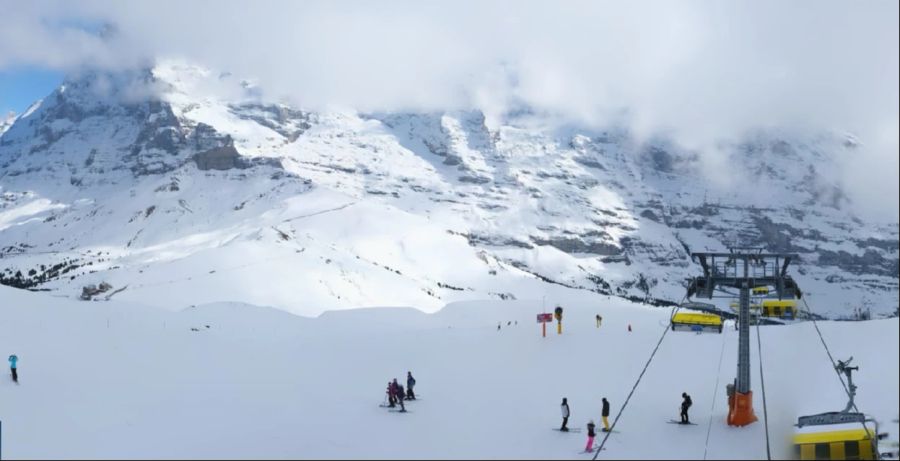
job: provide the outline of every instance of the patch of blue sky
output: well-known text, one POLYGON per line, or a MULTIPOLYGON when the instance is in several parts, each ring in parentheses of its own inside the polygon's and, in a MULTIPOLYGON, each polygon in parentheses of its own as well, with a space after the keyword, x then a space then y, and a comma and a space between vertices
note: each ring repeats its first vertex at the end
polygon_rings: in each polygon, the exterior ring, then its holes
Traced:
POLYGON ((64 75, 61 71, 39 68, 28 66, 0 69, 0 115, 9 112, 22 113, 34 102, 48 95, 63 81, 64 75))

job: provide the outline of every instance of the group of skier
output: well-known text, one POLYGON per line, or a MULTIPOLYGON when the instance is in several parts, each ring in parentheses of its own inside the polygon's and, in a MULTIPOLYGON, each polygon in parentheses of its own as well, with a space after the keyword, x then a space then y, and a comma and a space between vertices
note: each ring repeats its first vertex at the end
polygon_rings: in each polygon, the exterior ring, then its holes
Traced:
MULTIPOLYGON (((560 431, 567 432, 569 431, 567 425, 570 414, 570 410, 567 398, 562 398, 561 409, 563 421, 560 431)), ((602 429, 604 432, 609 431, 609 425, 608 420, 610 409, 609 401, 603 396, 602 401, 601 416, 604 427, 602 429)), ((591 424, 593 424, 593 420, 591 420, 591 424)))
POLYGON ((405 390, 403 385, 399 384, 396 378, 388 382, 386 393, 387 395, 388 403, 387 407, 394 408, 399 404, 401 409, 398 412, 406 412, 404 401, 407 400, 416 400, 414 389, 416 382, 410 371, 407 374, 407 384, 405 390))
MULTIPOLYGON (((681 414, 680 412, 681 419, 680 424, 691 424, 688 415, 688 411, 692 404, 691 397, 685 392, 682 393, 681 414)), ((601 431, 607 432, 611 431, 608 419, 610 412, 610 402, 603 396, 602 401, 601 415, 603 426, 601 431)), ((571 412, 567 398, 563 398, 561 404, 562 424, 559 430, 563 432, 569 432, 567 425, 571 412)), ((596 434, 596 425, 592 418, 587 425, 588 437, 585 452, 593 450, 593 445, 596 434)))

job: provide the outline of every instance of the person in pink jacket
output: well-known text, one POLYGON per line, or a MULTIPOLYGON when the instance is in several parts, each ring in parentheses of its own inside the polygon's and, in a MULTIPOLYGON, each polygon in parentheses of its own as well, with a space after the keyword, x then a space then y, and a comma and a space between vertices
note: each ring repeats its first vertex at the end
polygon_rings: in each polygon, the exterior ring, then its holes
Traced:
POLYGON ((595 430, 596 426, 592 419, 587 425, 588 433, 588 438, 586 447, 584 452, 588 452, 592 451, 593 447, 594 440, 596 435, 595 430))

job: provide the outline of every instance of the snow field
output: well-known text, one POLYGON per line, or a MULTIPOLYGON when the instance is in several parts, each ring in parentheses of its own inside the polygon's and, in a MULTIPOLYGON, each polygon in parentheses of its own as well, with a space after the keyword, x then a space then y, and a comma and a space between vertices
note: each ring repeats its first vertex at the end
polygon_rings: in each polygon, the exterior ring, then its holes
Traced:
MULTIPOLYGON (((119 301, 84 303, 0 287, 0 352, 19 355, 21 385, 0 378, 0 418, 3 422, 3 456, 10 458, 469 458, 578 458, 587 434, 563 434, 550 430, 560 425, 559 402, 567 396, 572 410, 571 427, 583 427, 590 418, 600 424, 600 398, 610 399, 613 420, 667 322, 668 311, 563 289, 547 292, 547 311, 558 302, 565 307, 563 335, 557 336, 552 324, 545 339, 534 319, 542 300, 466 302, 453 304, 432 315, 408 308, 383 308, 328 312, 313 320, 268 308, 220 303, 172 312, 119 301), (404 380, 407 369, 415 374, 420 401, 408 403, 409 414, 389 413, 379 407, 388 379, 404 380), (595 313, 603 314, 603 327, 594 328, 595 313)), ((753 388, 759 422, 746 428, 727 427, 724 387, 734 377, 737 334, 731 329, 721 336, 669 332, 600 458, 699 459, 707 452, 708 459, 765 459, 762 405, 754 332, 753 388), (682 390, 693 395, 692 419, 699 426, 665 424, 677 415, 682 390), (710 417, 712 422, 709 446, 704 447, 710 417)), ((773 456, 786 457, 791 426, 798 415, 842 408, 846 399, 810 324, 761 328, 773 456)), ((897 319, 857 323, 822 322, 821 327, 837 358, 856 357, 859 407, 886 422, 897 417, 897 319)))

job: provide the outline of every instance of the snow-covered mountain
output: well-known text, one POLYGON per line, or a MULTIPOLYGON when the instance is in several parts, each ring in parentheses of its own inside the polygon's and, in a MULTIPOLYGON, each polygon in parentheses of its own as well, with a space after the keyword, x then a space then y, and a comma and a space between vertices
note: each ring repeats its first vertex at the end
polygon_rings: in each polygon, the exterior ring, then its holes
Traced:
POLYGON ((683 279, 698 274, 688 252, 750 245, 802 255, 793 273, 821 313, 839 316, 865 306, 878 313, 895 313, 898 302, 898 225, 869 223, 854 216, 848 199, 831 176, 840 156, 853 155, 859 141, 849 135, 829 133, 806 137, 768 129, 719 145, 712 155, 690 151, 664 138, 641 140, 623 128, 587 129, 555 123, 527 110, 508 115, 499 126, 489 126, 481 112, 388 113, 314 112, 265 101, 255 83, 186 63, 166 62, 144 72, 90 73, 75 76, 19 117, 0 138, 0 252, 4 265, 2 283, 79 297, 85 286, 105 282, 113 287, 100 297, 147 302, 174 309, 207 302, 232 301, 272 306, 303 315, 351 307, 403 305, 434 311, 449 302, 484 299, 539 299, 547 283, 618 296, 678 302, 684 294, 683 279))
POLYGON ((16 118, 16 114, 13 112, 9 112, 4 116, 0 116, 0 137, 11 127, 14 122, 16 118))

